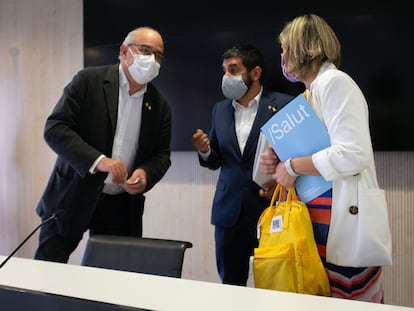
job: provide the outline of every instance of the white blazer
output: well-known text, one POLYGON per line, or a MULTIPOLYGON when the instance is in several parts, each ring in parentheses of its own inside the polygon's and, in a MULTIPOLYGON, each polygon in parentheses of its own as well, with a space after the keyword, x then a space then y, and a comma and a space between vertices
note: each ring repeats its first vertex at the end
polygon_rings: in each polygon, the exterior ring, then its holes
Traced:
POLYGON ((320 69, 319 73, 306 92, 306 96, 310 104, 327 128, 330 138, 331 146, 312 155, 314 165, 325 179, 333 181, 333 196, 330 228, 328 236, 326 255, 328 262, 343 266, 371 266, 382 265, 383 261, 379 259, 370 246, 379 246, 386 253, 387 257, 391 257, 391 236, 389 228, 387 207, 383 190, 379 188, 377 179, 369 126, 369 118, 367 102, 359 87, 350 76, 339 70, 331 63, 324 63, 320 69), (355 214, 361 214, 360 199, 359 194, 368 192, 384 203, 379 206, 375 205, 371 221, 376 221, 384 227, 371 229, 368 219, 363 219, 355 214), (360 242, 366 230, 377 230, 380 232, 372 232, 375 241, 368 242, 368 246, 360 242), (359 184, 365 188, 358 190, 359 184), (350 207, 358 207, 359 211, 354 209, 350 207))

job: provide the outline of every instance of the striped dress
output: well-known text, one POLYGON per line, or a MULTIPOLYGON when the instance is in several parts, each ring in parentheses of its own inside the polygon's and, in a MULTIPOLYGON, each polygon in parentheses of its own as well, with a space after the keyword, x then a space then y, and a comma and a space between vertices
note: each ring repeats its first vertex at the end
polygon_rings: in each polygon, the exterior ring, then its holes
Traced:
POLYGON ((382 267, 366 267, 356 268, 339 266, 326 262, 326 247, 331 215, 332 197, 332 189, 322 195, 306 203, 308 207, 313 226, 315 238, 322 261, 327 271, 330 284, 332 297, 372 302, 380 303, 384 303, 383 294, 383 290, 382 267))

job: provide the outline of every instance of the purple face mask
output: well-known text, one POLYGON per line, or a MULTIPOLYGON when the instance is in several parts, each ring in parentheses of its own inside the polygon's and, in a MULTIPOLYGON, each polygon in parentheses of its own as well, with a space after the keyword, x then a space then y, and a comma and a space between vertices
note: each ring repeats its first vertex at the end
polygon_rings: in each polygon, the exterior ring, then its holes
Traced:
POLYGON ((286 72, 286 67, 283 61, 283 57, 281 53, 281 64, 282 72, 284 76, 288 81, 293 83, 298 82, 300 81, 298 80, 297 80, 293 74, 289 73, 286 72))

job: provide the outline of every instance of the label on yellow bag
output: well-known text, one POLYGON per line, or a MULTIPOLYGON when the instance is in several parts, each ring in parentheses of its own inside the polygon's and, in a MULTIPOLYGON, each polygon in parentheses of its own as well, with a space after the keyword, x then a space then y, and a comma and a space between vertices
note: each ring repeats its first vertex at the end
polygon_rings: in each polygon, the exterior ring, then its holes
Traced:
POLYGON ((272 232, 281 232, 282 230, 282 223, 283 219, 282 216, 279 215, 272 218, 270 229, 269 231, 272 232))
POLYGON ((253 271, 255 287, 269 289, 301 293, 330 296, 330 286, 326 271, 320 258, 314 238, 312 225, 308 210, 305 204, 297 199, 293 188, 289 189, 286 201, 281 200, 281 195, 286 190, 279 184, 275 189, 270 206, 263 212, 258 222, 259 240, 259 246, 254 251, 253 271), (277 206, 273 205, 277 197, 279 197, 277 206))

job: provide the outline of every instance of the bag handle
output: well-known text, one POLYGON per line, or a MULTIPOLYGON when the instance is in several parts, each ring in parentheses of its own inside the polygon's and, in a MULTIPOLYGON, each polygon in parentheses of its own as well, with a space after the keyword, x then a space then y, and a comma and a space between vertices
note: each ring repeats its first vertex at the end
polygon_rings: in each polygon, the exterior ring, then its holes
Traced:
POLYGON ((275 206, 276 201, 277 202, 282 202, 286 200, 288 206, 290 206, 292 200, 297 200, 297 197, 295 189, 292 185, 289 189, 286 196, 285 188, 280 184, 277 184, 271 199, 270 206, 275 206))
POLYGON ((275 203, 277 202, 281 202, 284 200, 285 194, 285 189, 282 185, 278 183, 274 191, 271 199, 270 206, 275 207, 275 203))
MULTIPOLYGON (((287 195, 286 194, 285 187, 278 183, 276 186, 272 196, 271 201, 269 206, 273 211, 277 207, 276 204, 278 202, 283 202, 286 198, 286 205, 287 207, 285 213, 283 226, 285 229, 288 225, 289 221, 289 217, 291 206, 291 201, 297 199, 295 189, 293 186, 289 188, 287 195)), ((262 225, 263 212, 259 218, 257 227, 259 228, 262 225)), ((259 238, 259 234, 258 232, 258 236, 259 238)))
POLYGON ((292 200, 297 200, 296 192, 294 187, 293 186, 289 188, 289 189, 286 196, 286 206, 283 223, 283 228, 286 229, 289 225, 291 209, 292 209, 292 200))
POLYGON ((297 200, 297 197, 296 192, 294 187, 293 186, 289 188, 286 201, 287 201, 288 206, 290 206, 292 200, 297 200))
MULTIPOLYGON (((281 202, 282 199, 283 201, 283 196, 285 191, 283 186, 279 184, 277 184, 274 190, 269 207, 267 207, 273 211, 274 211, 276 207, 276 202, 281 202)), ((265 213, 263 212, 260 216, 257 223, 258 234, 257 238, 259 239, 260 235, 260 231, 259 228, 261 227, 262 223, 265 213)))

